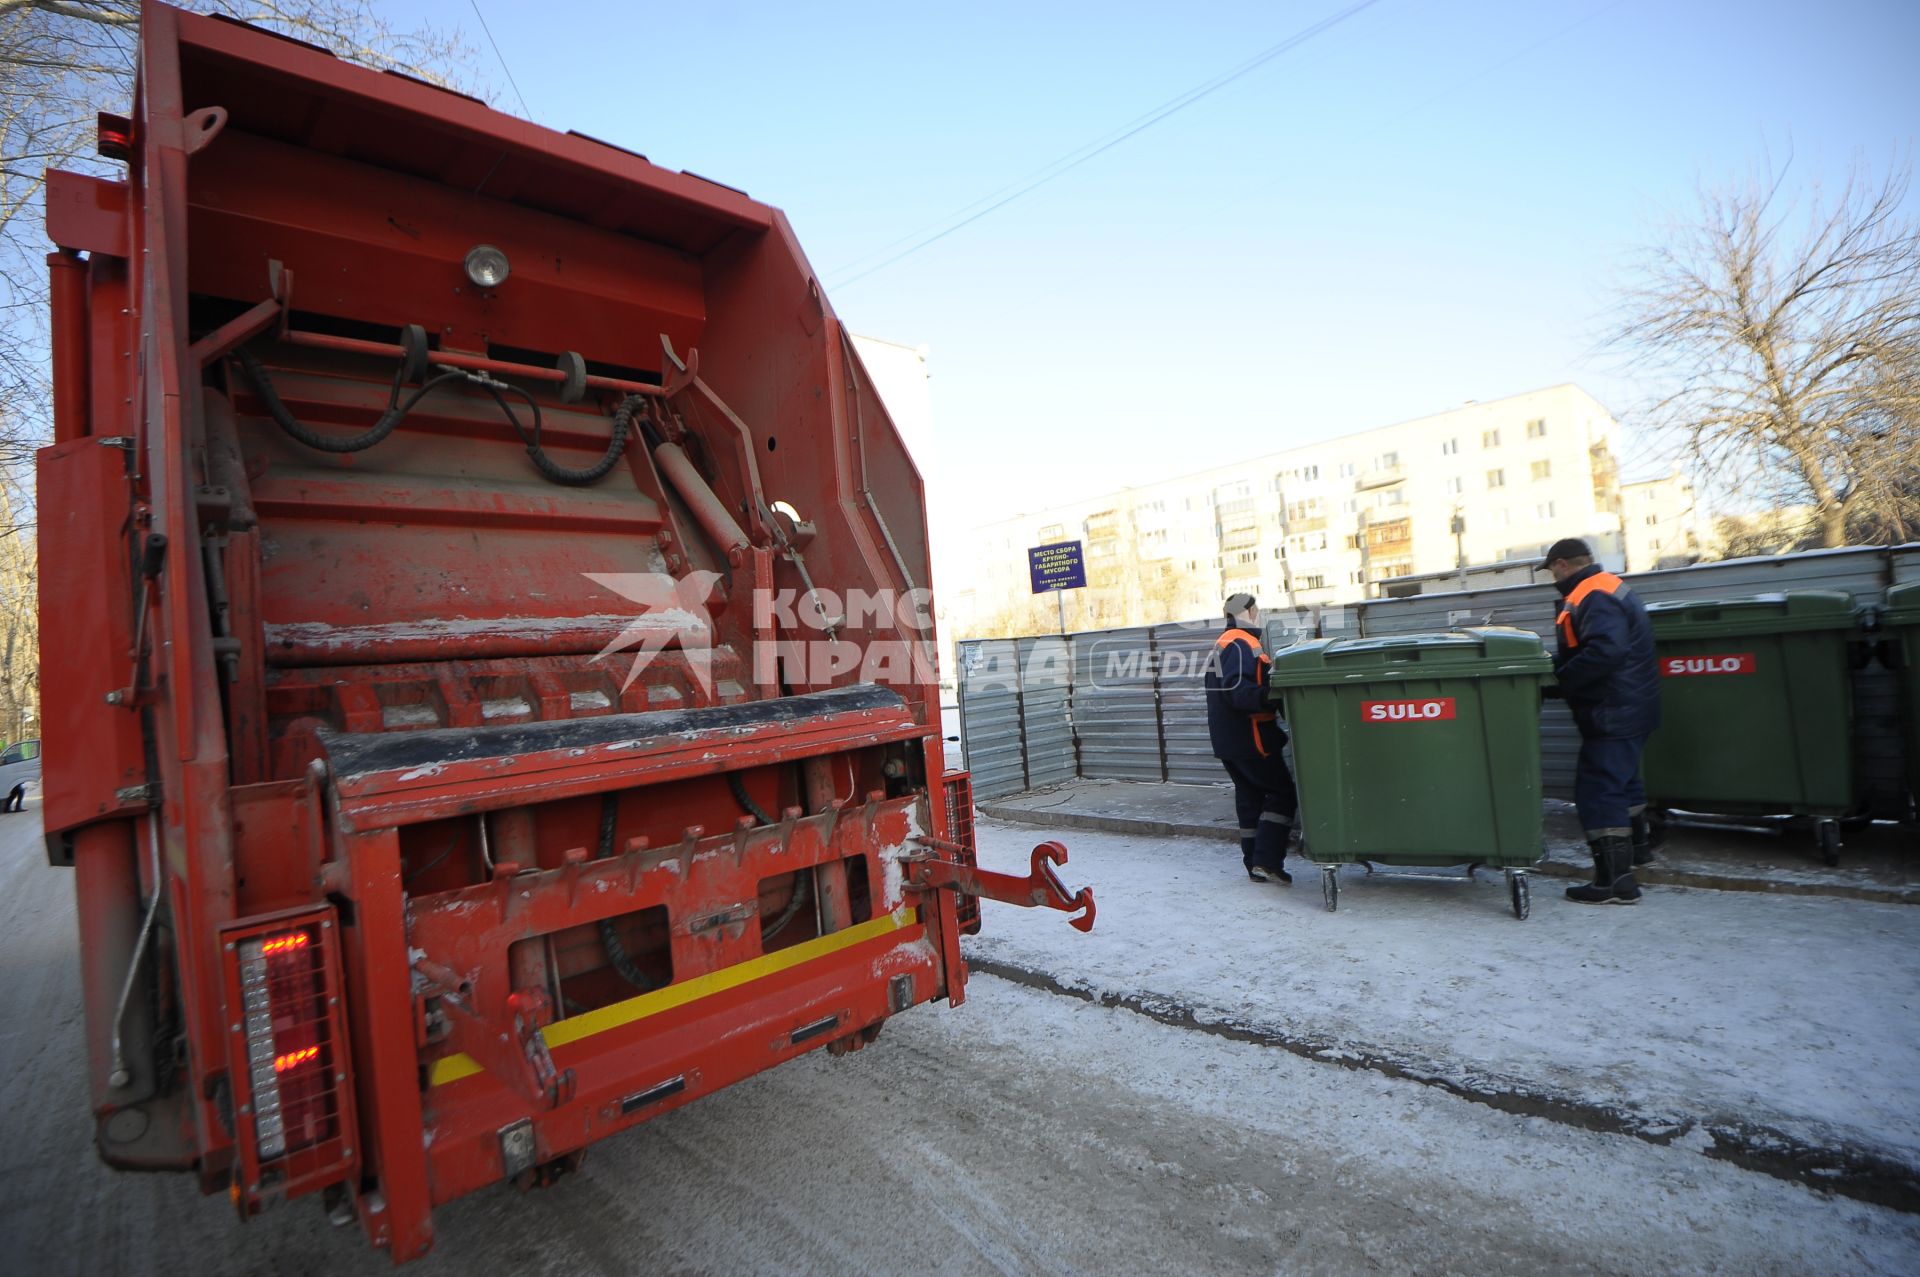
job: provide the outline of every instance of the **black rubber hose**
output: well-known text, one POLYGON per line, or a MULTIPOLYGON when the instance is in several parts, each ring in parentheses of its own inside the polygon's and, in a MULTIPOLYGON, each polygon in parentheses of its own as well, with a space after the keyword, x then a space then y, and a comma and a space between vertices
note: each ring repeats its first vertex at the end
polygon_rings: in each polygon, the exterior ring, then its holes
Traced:
MULTIPOLYGON (((662 986, 651 979, 642 971, 629 955, 619 937, 612 918, 604 918, 598 924, 598 931, 611 966, 629 984, 643 991, 650 991, 662 986)), ((598 853, 597 858, 604 859, 612 856, 618 803, 616 793, 603 795, 598 853)))
POLYGON ((756 803, 747 790, 739 773, 728 773, 728 783, 734 797, 743 809, 753 816, 760 824, 767 825, 775 823, 772 817, 756 803))
POLYGON ((609 473, 623 454, 634 413, 646 405, 643 397, 631 394, 620 404, 613 417, 612 433, 606 452, 591 466, 577 469, 560 466, 546 455, 540 443, 542 416, 538 403, 524 390, 499 383, 483 383, 524 441, 530 458, 543 475, 557 483, 577 486, 595 482, 609 473), (518 395, 531 410, 532 429, 530 438, 502 391, 518 395))
POLYGON ((367 449, 384 440, 420 400, 433 390, 450 382, 464 379, 465 374, 456 371, 441 374, 428 380, 402 402, 400 398, 402 382, 398 374, 394 380, 387 408, 373 426, 357 435, 337 436, 316 432, 297 420, 280 399, 265 368, 256 356, 244 348, 235 351, 236 358, 250 379, 272 419, 287 434, 308 447, 331 453, 350 453, 367 449))
MULTIPOLYGON (((794 874, 794 887, 787 905, 780 915, 772 921, 762 921, 762 943, 774 938, 790 923, 810 897, 813 874, 803 870, 794 874)), ((728 773, 729 786, 737 802, 763 825, 774 824, 772 817, 754 801, 738 773, 728 773)))

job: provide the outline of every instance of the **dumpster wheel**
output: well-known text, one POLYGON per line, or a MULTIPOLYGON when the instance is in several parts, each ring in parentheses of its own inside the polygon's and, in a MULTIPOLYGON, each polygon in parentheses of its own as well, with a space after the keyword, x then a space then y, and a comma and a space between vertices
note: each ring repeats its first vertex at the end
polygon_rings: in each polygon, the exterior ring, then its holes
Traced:
POLYGON ((1338 864, 1321 864, 1323 897, 1326 911, 1332 912, 1337 910, 1339 897, 1338 864))
POLYGON ((1526 872, 1518 869, 1508 868, 1506 872, 1511 908, 1517 920, 1526 920, 1530 913, 1530 888, 1526 872))
POLYGON ((1827 866, 1837 866, 1839 862, 1839 853, 1841 846, 1841 825, 1839 821, 1828 818, 1823 818, 1816 821, 1815 834, 1818 850, 1822 860, 1827 866))

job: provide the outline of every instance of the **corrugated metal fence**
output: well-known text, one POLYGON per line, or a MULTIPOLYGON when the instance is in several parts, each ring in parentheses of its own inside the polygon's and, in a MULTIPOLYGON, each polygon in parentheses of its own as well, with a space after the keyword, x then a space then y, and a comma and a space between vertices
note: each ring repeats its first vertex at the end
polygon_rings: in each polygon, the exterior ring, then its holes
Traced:
MULTIPOLYGON (((987 797, 1081 777, 1214 783, 1224 775, 1208 747, 1202 675, 1218 634, 1218 622, 1207 621, 1014 640, 964 640, 958 644, 961 721, 977 796, 987 797)), ((1849 549, 1708 564, 1626 577, 1644 601, 1731 598, 1796 589, 1842 590, 1862 603, 1876 602, 1887 586, 1920 579, 1920 543, 1891 549, 1849 549)), ((1373 601, 1284 620, 1298 629, 1269 628, 1270 649, 1311 636, 1368 636, 1443 630, 1462 625, 1501 624, 1531 629, 1549 640, 1557 597, 1550 583, 1373 601)), ((1895 674, 1875 662, 1855 674, 1855 750, 1863 796, 1877 815, 1903 814, 1904 749, 1895 674)), ((1542 717, 1543 777, 1549 794, 1570 798, 1577 735, 1563 704, 1546 702, 1542 717)))

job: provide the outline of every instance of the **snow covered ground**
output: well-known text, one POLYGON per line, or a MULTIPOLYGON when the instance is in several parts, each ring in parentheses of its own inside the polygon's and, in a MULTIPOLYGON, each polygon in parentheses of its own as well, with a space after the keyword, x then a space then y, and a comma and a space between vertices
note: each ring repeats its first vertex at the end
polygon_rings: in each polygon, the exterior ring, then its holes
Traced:
MULTIPOLYGON (((893 1019, 873 1047, 839 1060, 818 1051, 594 1146, 582 1172, 543 1192, 485 1189, 436 1211, 437 1251, 407 1273, 890 1275, 1401 1273, 1442 1274, 1912 1274, 1920 1271, 1920 1215, 1848 1199, 1704 1155, 1681 1139, 1668 1146, 1469 1102, 1436 1086, 1332 1064, 977 974, 961 1007, 921 1006, 893 1019)), ((242 1226, 223 1196, 201 1197, 191 1176, 112 1173, 90 1149, 71 871, 44 865, 35 820, 0 822, 1 1073, 12 1079, 0 1116, 0 1250, 18 1273, 204 1277, 220 1274, 385 1274, 396 1270, 352 1229, 330 1229, 316 1200, 285 1203, 242 1226)), ((1371 1034, 1369 1006, 1479 968, 1362 976, 1342 953, 1393 910, 1388 890, 1354 889, 1341 915, 1319 915, 1317 891, 1241 888, 1231 849, 1168 847, 1126 852, 1113 840, 1081 837, 1069 870, 1098 882, 1103 910, 1092 937, 1067 929, 1060 916, 992 906, 981 947, 1057 956, 1062 970, 1100 960, 1116 968, 1153 940, 1195 981, 1195 949, 1267 963, 1230 987, 1271 1022, 1304 1003, 1278 960, 1318 956, 1351 985, 1374 982, 1372 1002, 1347 997, 1344 1021, 1371 1034), (1125 937, 1154 918, 1171 936, 1125 937)), ((1497 889, 1428 890, 1428 926, 1493 937, 1522 934, 1560 912, 1545 901, 1526 925, 1503 915, 1497 889)), ((1017 830, 988 830, 989 858, 1009 864, 1031 840, 1017 830)), ((1403 919, 1399 939, 1418 949, 1422 931, 1403 919)), ((1857 1070, 1847 1080, 1866 1099, 1895 1083, 1860 1086, 1857 1070)))
POLYGON ((1071 987, 1192 1007, 1196 1019, 1266 1027, 1282 1038, 1375 1057, 1473 1089, 1537 1094, 1619 1114, 1644 1131, 1761 1128, 1818 1148, 1852 1150, 1920 1168, 1920 908, 1854 900, 1663 888, 1634 908, 1575 906, 1560 898, 1561 883, 1536 877, 1532 918, 1513 919, 1500 874, 1483 872, 1478 883, 1440 882, 1345 870, 1339 912, 1324 911, 1316 869, 1295 858, 1293 888, 1248 883, 1235 845, 1212 840, 1047 830, 983 821, 978 830, 982 866, 1014 870, 1035 842, 1053 836, 1069 846, 1068 885, 1093 884, 1099 909, 1095 931, 1083 936, 1051 912, 987 906, 985 933, 968 943, 972 956, 1050 975, 1071 987))

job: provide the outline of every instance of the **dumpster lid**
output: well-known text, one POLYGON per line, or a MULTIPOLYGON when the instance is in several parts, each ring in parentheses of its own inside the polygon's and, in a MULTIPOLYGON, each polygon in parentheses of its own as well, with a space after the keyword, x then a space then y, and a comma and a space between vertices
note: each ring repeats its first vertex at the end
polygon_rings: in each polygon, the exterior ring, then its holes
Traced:
POLYGON ((1897 626, 1920 625, 1920 580, 1890 587, 1885 593, 1885 604, 1879 616, 1882 626, 1897 626))
POLYGON ((1547 674, 1552 666, 1540 637, 1531 631, 1512 627, 1477 627, 1447 632, 1431 632, 1364 638, 1314 639, 1274 653, 1269 686, 1280 687, 1355 682, 1400 681, 1547 674))
POLYGON ((1857 623, 1858 612, 1850 595, 1837 591, 1799 590, 1723 599, 1671 601, 1650 604, 1647 608, 1657 639, 1712 638, 1828 630, 1852 629, 1857 623))

